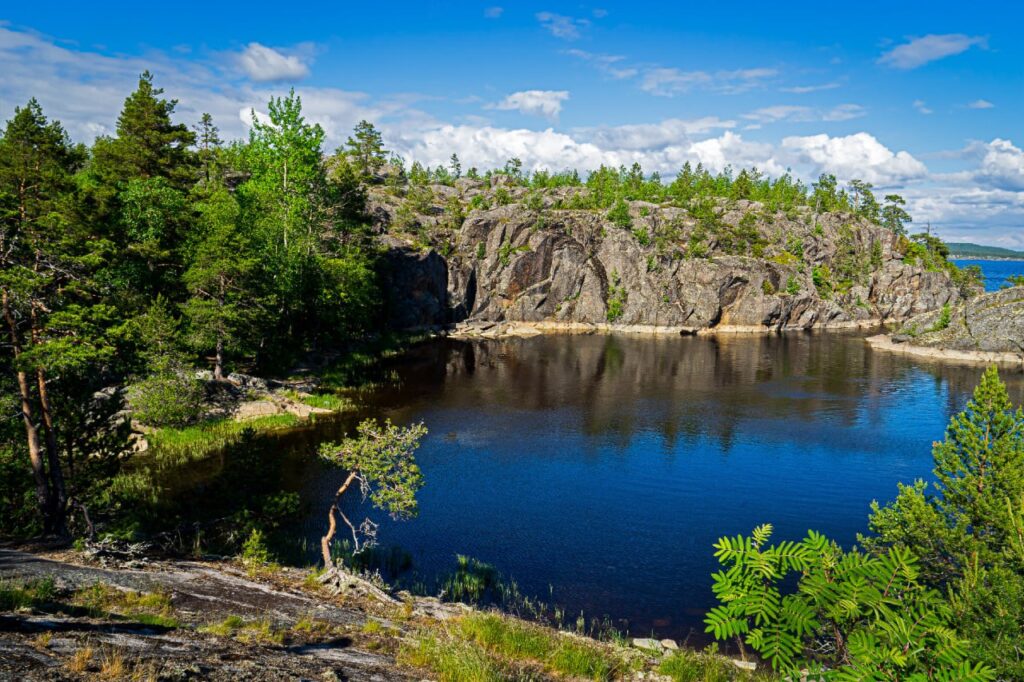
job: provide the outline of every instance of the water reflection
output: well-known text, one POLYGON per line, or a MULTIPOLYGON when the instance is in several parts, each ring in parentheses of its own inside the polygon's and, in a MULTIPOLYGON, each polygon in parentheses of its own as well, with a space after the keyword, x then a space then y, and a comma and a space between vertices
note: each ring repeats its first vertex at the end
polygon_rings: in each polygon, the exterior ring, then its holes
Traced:
MULTIPOLYGON (((950 414, 962 408, 982 368, 943 366, 870 351, 859 336, 797 334, 771 337, 643 338, 620 336, 558 336, 478 342, 437 342, 424 345, 395 362, 400 382, 373 395, 370 412, 382 412, 400 422, 424 420, 432 431, 418 455, 428 483, 422 494, 421 517, 411 523, 382 525, 382 537, 411 551, 425 581, 451 567, 456 551, 494 564, 527 592, 558 601, 569 610, 628 622, 632 631, 684 637, 700 624, 702 612, 711 602, 708 576, 715 566, 710 546, 719 535, 746 532, 761 522, 774 522, 778 538, 800 538, 811 526, 849 544, 864 527, 870 500, 892 498, 896 483, 930 475, 930 442, 941 437, 950 414)), ((308 498, 325 500, 336 480, 308 466, 300 483, 308 498)), ((308 452, 316 438, 337 437, 342 424, 306 435, 293 448, 308 452)), ((321 514, 315 509, 304 530, 312 539, 321 531, 321 514)), ((1024 386, 1018 374, 1010 378, 1011 395, 1020 403, 1024 386)))

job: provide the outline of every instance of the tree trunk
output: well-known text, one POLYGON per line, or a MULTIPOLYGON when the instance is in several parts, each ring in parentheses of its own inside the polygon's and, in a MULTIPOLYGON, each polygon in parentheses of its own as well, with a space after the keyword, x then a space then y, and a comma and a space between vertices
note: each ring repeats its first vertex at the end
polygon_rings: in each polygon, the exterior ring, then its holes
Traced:
POLYGON ((65 482, 59 456, 56 434, 49 397, 45 372, 40 367, 37 371, 38 390, 45 435, 48 467, 52 493, 51 500, 51 528, 53 532, 62 535, 66 534, 66 526, 67 496, 65 482))
POLYGON ((221 317, 218 324, 216 345, 215 352, 215 363, 213 376, 215 381, 223 381, 223 375, 224 334, 224 315, 223 311, 225 302, 226 290, 226 285, 223 275, 219 279, 219 297, 217 302, 221 317))
POLYGON ((222 335, 218 334, 215 353, 215 362, 213 374, 214 381, 223 381, 223 351, 224 347, 222 335))
POLYGON ((337 531, 337 523, 335 512, 339 501, 341 497, 347 490, 351 484, 357 477, 357 472, 351 472, 337 492, 331 504, 328 514, 328 532, 322 537, 321 542, 322 557, 324 561, 325 568, 330 569, 336 569, 330 550, 330 544, 337 531))
MULTIPOLYGON (((48 519, 50 510, 52 506, 50 490, 47 481, 44 463, 41 452, 38 430, 34 422, 32 414, 30 387, 26 372, 20 370, 16 372, 18 382, 21 402, 21 414, 26 433, 26 437, 32 471, 35 482, 37 501, 44 519, 48 519)), ((11 310, 8 291, 4 290, 2 296, 3 315, 7 323, 14 355, 16 362, 21 353, 21 346, 16 324, 11 310)))

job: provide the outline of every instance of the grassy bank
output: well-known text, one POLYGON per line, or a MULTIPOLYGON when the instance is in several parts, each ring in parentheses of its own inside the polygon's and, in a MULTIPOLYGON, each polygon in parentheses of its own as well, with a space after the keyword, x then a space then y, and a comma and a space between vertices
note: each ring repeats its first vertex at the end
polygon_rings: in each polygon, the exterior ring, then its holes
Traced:
POLYGON ((492 612, 472 612, 452 621, 432 623, 424 627, 399 649, 398 661, 405 665, 429 669, 443 682, 496 682, 512 680, 561 679, 580 679, 602 681, 633 679, 646 673, 656 673, 675 682, 747 680, 776 680, 769 672, 752 673, 739 669, 728 660, 714 653, 680 650, 661 657, 627 646, 621 641, 603 642, 492 612))
POLYGON ((167 427, 161 428, 147 435, 149 449, 160 466, 174 466, 199 459, 209 454, 238 442, 247 429, 258 433, 293 428, 303 422, 300 418, 290 413, 285 413, 258 417, 243 421, 238 421, 231 418, 223 418, 183 427, 167 427))

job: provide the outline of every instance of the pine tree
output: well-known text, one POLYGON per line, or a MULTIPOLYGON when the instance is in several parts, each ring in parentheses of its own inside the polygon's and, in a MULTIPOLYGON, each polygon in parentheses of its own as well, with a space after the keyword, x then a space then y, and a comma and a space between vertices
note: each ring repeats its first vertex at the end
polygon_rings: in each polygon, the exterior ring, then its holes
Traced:
POLYGON ((372 123, 362 119, 356 126, 353 133, 346 142, 347 151, 363 178, 369 178, 376 174, 385 163, 386 155, 382 136, 372 123))
POLYGON ((196 127, 197 143, 197 155, 203 180, 209 185, 214 179, 217 172, 217 157, 223 142, 220 137, 218 127, 214 124, 212 116, 208 113, 203 113, 199 123, 196 127))
POLYGON ((163 89, 153 87, 153 75, 147 71, 140 76, 137 89, 126 100, 117 122, 116 138, 98 138, 94 150, 94 165, 104 181, 111 186, 116 186, 132 178, 147 178, 164 177, 175 190, 187 191, 195 181, 195 158, 190 148, 195 142, 195 135, 183 124, 175 124, 171 119, 178 101, 162 99, 163 89))
POLYGON ((110 351, 94 323, 103 308, 82 297, 91 288, 90 273, 104 244, 88 237, 74 210, 75 174, 84 161, 84 149, 72 144, 60 123, 48 121, 34 98, 24 108, 17 108, 0 139, 0 301, 17 381, 28 453, 41 512, 49 531, 63 532, 68 497, 59 455, 58 421, 50 383, 50 373, 61 374, 64 386, 73 384, 75 373, 110 351))
POLYGON ((873 503, 869 525, 875 535, 860 539, 867 548, 879 553, 895 546, 907 548, 921 558, 921 574, 930 584, 948 591, 959 622, 982 659, 996 667, 1003 679, 1019 679, 1024 673, 1024 663, 1017 653, 1023 644, 1024 614, 1020 606, 1024 597, 1024 412, 1013 407, 995 366, 987 369, 965 410, 951 418, 945 440, 933 446, 935 482, 932 495, 924 481, 900 486, 896 500, 885 507, 873 503))
POLYGON ((884 197, 886 204, 881 210, 882 225, 894 233, 901 236, 906 235, 906 229, 905 224, 912 222, 912 218, 908 212, 903 208, 907 203, 900 195, 894 194, 889 194, 884 197))
POLYGON ((182 251, 190 217, 186 197, 197 179, 196 157, 191 148, 196 137, 185 125, 172 122, 176 101, 161 99, 162 89, 154 88, 152 75, 146 71, 138 80, 138 88, 126 99, 117 123, 117 136, 112 138, 100 137, 94 145, 88 186, 95 212, 89 219, 104 228, 105 235, 116 244, 118 257, 110 266, 110 277, 123 294, 119 300, 120 307, 135 313, 145 307, 147 299, 160 294, 177 300, 183 294, 176 276, 182 271, 182 251))
POLYGON ((252 318, 254 305, 252 284, 249 280, 257 268, 258 261, 251 253, 249 244, 239 229, 238 223, 240 212, 236 201, 226 189, 218 189, 200 205, 200 223, 203 236, 196 248, 192 263, 184 275, 184 281, 191 295, 183 310, 188 321, 192 344, 199 350, 215 350, 214 377, 218 381, 224 378, 225 352, 237 350, 243 337, 243 331, 252 318))

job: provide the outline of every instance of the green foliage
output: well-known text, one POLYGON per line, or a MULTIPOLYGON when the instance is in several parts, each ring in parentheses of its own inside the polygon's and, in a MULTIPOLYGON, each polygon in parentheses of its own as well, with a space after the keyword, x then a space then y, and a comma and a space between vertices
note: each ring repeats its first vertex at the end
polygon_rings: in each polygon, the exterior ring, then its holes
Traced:
POLYGON ((928 331, 930 332, 941 331, 949 327, 952 315, 950 304, 944 304, 936 321, 928 331))
POLYGON ((320 446, 319 453, 322 460, 351 472, 357 472, 364 486, 364 494, 376 508, 386 511, 393 519, 405 519, 415 517, 418 512, 416 494, 423 484, 422 474, 415 461, 414 454, 427 430, 423 424, 414 424, 408 427, 399 427, 387 420, 381 425, 371 418, 360 423, 357 428, 357 435, 340 443, 325 443, 320 446))
POLYGON ((986 370, 966 409, 952 418, 943 441, 933 446, 936 482, 930 488, 921 480, 912 485, 900 485, 896 500, 885 507, 873 502, 870 527, 874 535, 861 540, 869 548, 880 553, 888 548, 905 548, 921 557, 921 573, 929 584, 949 590, 953 610, 962 634, 970 639, 972 649, 1003 678, 1018 678, 1024 674, 1024 663, 1018 654, 1024 623, 1019 599, 1024 587, 1024 412, 1014 408, 994 366, 986 370))
POLYGON ((500 662, 495 660, 480 647, 464 641, 441 641, 437 634, 426 633, 416 638, 412 644, 405 644, 399 652, 398 661, 408 665, 432 669, 442 682, 506 682, 514 678, 507 674, 500 662))
POLYGON ((632 219, 630 215, 628 204, 620 197, 608 212, 606 217, 614 224, 624 229, 630 229, 632 226, 632 219))
POLYGON ((363 178, 368 178, 379 172, 386 160, 387 156, 381 133, 369 121, 363 120, 356 125, 353 134, 345 143, 346 153, 352 160, 353 164, 363 178))
POLYGON ((183 306, 184 315, 188 319, 189 339, 193 347, 200 351, 214 350, 215 355, 214 370, 216 378, 221 379, 223 372, 225 354, 245 349, 246 331, 255 319, 259 302, 255 294, 252 279, 258 267, 258 259, 238 226, 240 211, 237 203, 228 191, 220 187, 198 206, 200 217, 200 240, 194 250, 191 264, 182 278, 191 296, 183 306))
POLYGON ((471 210, 489 210, 491 207, 489 202, 483 194, 477 194, 472 197, 469 204, 471 210))
POLYGON ((156 461, 161 464, 179 464, 200 459, 214 452, 220 451, 243 440, 247 434, 280 430, 295 427, 300 423, 299 418, 289 412, 284 414, 268 415, 244 421, 226 418, 203 421, 193 425, 181 427, 161 427, 147 435, 151 453, 156 461))
POLYGON ((151 426, 184 426, 196 421, 201 416, 203 409, 203 387, 190 370, 176 363, 169 362, 160 366, 150 375, 132 385, 129 389, 129 401, 134 417, 144 424, 151 426))
POLYGON ((609 323, 614 323, 622 317, 628 297, 628 293, 621 284, 621 279, 617 271, 612 271, 611 278, 608 289, 606 317, 609 323))
POLYGON ((947 271, 962 297, 969 298, 980 292, 984 286, 984 278, 980 266, 973 265, 962 268, 958 268, 952 263, 947 263, 947 271))
MULTIPOLYGON (((785 541, 768 546, 773 527, 766 525, 756 528, 750 537, 721 538, 715 545, 715 555, 724 568, 713 575, 713 590, 720 604, 707 612, 707 631, 720 640, 740 638, 780 672, 793 674, 806 667, 823 680, 882 679, 928 680, 938 670, 950 672, 961 669, 968 657, 968 643, 957 636, 952 623, 950 608, 940 593, 921 584, 916 558, 907 549, 893 548, 875 555, 844 551, 835 543, 811 530, 802 542, 785 541), (782 587, 792 575, 797 577, 795 590, 785 594, 782 587)), ((979 665, 970 680, 995 680, 991 669, 979 665)))
POLYGON ((242 547, 241 557, 242 563, 251 568, 259 568, 268 564, 272 559, 263 534, 261 530, 254 527, 242 547))
POLYGON ((553 671, 576 679, 605 680, 610 679, 615 671, 622 667, 622 662, 607 649, 597 644, 580 640, 553 630, 492 613, 476 613, 460 619, 458 625, 460 639, 479 645, 485 650, 506 659, 517 661, 536 661, 553 671))
POLYGON ((906 201, 899 195, 895 194, 889 194, 884 197, 886 203, 881 210, 882 224, 889 230, 898 235, 902 236, 906 234, 905 224, 913 221, 912 218, 903 207, 906 205, 906 201))
POLYGON ((799 281, 796 277, 792 275, 788 277, 786 287, 786 293, 790 295, 795 295, 799 294, 800 290, 800 285, 799 281))
POLYGON ((812 279, 815 287, 821 297, 827 299, 831 297, 834 288, 832 272, 828 265, 824 265, 815 266, 812 270, 812 279))
POLYGON ((765 279, 762 283, 762 293, 766 295, 771 295, 775 293, 775 287, 769 279, 765 279))
POLYGON ((736 679, 746 679, 739 672, 734 665, 722 656, 711 653, 690 651, 686 649, 680 649, 663 658, 657 669, 660 674, 668 677, 674 682, 729 682, 736 679))
MULTIPOLYGON (((1024 275, 1010 275, 1006 280, 1006 284, 1012 287, 1020 286, 1024 286, 1024 275)), ((971 267, 977 267, 976 265, 971 267)))

